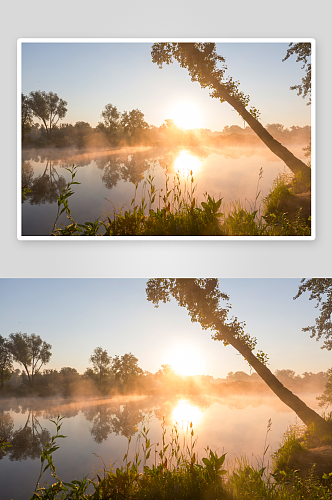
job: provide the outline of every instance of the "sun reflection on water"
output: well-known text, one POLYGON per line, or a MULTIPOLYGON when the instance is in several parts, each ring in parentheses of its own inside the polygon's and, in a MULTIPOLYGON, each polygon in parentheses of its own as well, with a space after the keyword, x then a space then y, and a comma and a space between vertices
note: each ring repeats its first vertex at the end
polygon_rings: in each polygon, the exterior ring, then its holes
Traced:
POLYGON ((186 151, 181 151, 177 157, 174 162, 174 167, 176 171, 179 171, 182 176, 187 177, 192 172, 193 175, 199 171, 201 167, 201 161, 197 157, 192 155, 186 151))
POLYGON ((188 401, 184 400, 180 400, 176 407, 174 409, 172 413, 173 422, 182 425, 180 426, 186 425, 192 423, 194 427, 201 421, 203 414, 201 410, 197 407, 191 405, 188 401))

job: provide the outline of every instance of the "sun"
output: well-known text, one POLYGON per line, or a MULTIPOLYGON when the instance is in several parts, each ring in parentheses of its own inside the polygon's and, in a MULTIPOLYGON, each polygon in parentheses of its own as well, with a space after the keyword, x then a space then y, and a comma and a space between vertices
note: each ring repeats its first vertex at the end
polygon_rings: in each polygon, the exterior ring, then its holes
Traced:
POLYGON ((200 128, 202 119, 201 120, 201 115, 196 105, 191 102, 187 101, 182 101, 178 103, 171 109, 170 116, 178 127, 184 129, 191 129, 200 128))
POLYGON ((168 359, 168 364, 170 364, 175 372, 179 375, 185 376, 189 376, 198 375, 202 373, 203 363, 202 357, 197 348, 191 345, 185 344, 174 347, 170 353, 168 359))

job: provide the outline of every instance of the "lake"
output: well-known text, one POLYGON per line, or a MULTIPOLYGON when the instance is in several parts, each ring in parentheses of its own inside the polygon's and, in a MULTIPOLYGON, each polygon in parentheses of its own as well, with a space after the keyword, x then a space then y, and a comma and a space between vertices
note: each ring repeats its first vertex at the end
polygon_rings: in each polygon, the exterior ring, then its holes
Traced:
MULTIPOLYGON (((237 396, 222 398, 204 396, 186 397, 124 397, 90 400, 49 400, 45 398, 0 400, 0 437, 7 436, 14 446, 7 449, 7 455, 0 454, 0 478, 1 500, 28 500, 36 484, 40 469, 40 454, 42 447, 55 433, 55 426, 47 419, 54 418, 59 414, 64 417, 61 433, 68 437, 59 440, 60 449, 55 452, 53 457, 60 479, 67 481, 90 474, 103 468, 103 461, 108 467, 111 460, 115 467, 121 466, 128 444, 128 436, 132 436, 128 460, 133 458, 138 437, 143 421, 150 430, 149 436, 153 445, 149 464, 155 463, 155 444, 161 443, 162 423, 165 417, 166 438, 169 438, 173 425, 177 422, 182 445, 184 437, 190 444, 190 437, 187 431, 189 422, 193 422, 194 436, 197 440, 196 452, 201 460, 206 454, 206 445, 219 454, 227 452, 228 466, 235 462, 236 457, 245 456, 255 465, 261 465, 266 441, 269 446, 263 464, 267 466, 272 452, 276 450, 288 425, 296 423, 296 415, 275 396, 271 394, 262 396, 237 396), (267 433, 269 418, 272 422, 271 430, 267 433)), ((299 395, 310 407, 317 410, 315 395, 299 395)), ((54 482, 49 474, 45 474, 43 481, 54 482)))
MULTIPOLYGON (((158 148, 118 148, 94 151, 59 150, 23 150, 22 155, 22 184, 33 189, 22 202, 22 236, 50 236, 57 213, 57 198, 71 178, 70 173, 65 169, 74 165, 78 166, 75 180, 81 183, 74 186, 74 195, 70 197, 69 202, 74 220, 80 223, 112 215, 122 207, 122 211, 130 209, 133 198, 138 205, 143 195, 148 202, 148 177, 152 178, 157 194, 153 207, 162 206, 162 198, 165 194, 166 176, 169 175, 168 190, 173 186, 174 173, 179 172, 179 180, 183 192, 191 191, 190 170, 193 174, 195 190, 194 195, 198 202, 204 201, 204 192, 216 198, 223 198, 222 212, 226 211, 231 202, 239 201, 249 209, 259 208, 262 198, 268 195, 273 181, 279 173, 291 171, 264 145, 261 146, 241 147, 226 146, 221 149, 205 147, 167 150, 158 148), (261 172, 262 177, 258 183, 261 172)), ((288 147, 297 157, 305 161, 302 145, 288 147)), ((69 223, 64 213, 57 223, 69 223)))

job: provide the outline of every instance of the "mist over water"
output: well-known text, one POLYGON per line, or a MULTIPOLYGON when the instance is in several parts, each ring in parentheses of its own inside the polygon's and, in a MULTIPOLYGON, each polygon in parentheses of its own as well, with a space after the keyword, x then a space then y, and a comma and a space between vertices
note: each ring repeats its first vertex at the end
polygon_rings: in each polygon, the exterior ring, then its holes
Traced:
MULTIPOLYGON (((226 451, 229 465, 236 457, 245 456, 255 465, 262 462, 268 422, 272 419, 272 427, 267 437, 268 451, 264 459, 264 466, 268 464, 272 452, 276 450, 287 427, 296 421, 295 414, 275 396, 263 395, 213 397, 209 396, 141 396, 70 400, 41 398, 23 398, 0 401, 0 436, 6 435, 13 444, 13 448, 8 448, 7 455, 1 454, 0 481, 3 499, 27 500, 34 488, 40 471, 40 453, 45 443, 55 432, 55 426, 48 419, 54 419, 58 415, 64 416, 61 432, 68 438, 59 440, 60 449, 55 452, 53 457, 59 477, 65 481, 74 479, 101 469, 104 462, 108 467, 111 461, 115 467, 121 466, 128 446, 128 437, 133 436, 127 460, 133 459, 142 422, 150 429, 149 436, 153 445, 153 452, 149 461, 151 466, 158 457, 154 452, 161 440, 163 418, 166 426, 166 438, 170 439, 172 427, 177 423, 181 441, 190 439, 187 427, 192 422, 197 443, 196 450, 200 459, 204 457, 206 445, 219 454, 226 451), (13 481, 13 477, 19 477, 21 481, 13 481)), ((300 396, 313 409, 319 408, 313 393, 300 396)), ((43 480, 52 483, 52 476, 45 474, 43 480)))
MULTIPOLYGON (((224 143, 222 147, 177 147, 166 149, 148 147, 120 148, 81 151, 52 149, 44 150, 24 150, 22 154, 22 184, 33 189, 22 202, 22 236, 47 236, 51 234, 57 211, 57 198, 72 177, 66 169, 75 165, 79 166, 75 180, 81 184, 74 186, 74 195, 70 197, 69 202, 73 217, 77 222, 93 221, 97 218, 113 217, 114 213, 132 208, 131 202, 139 205, 143 196, 148 203, 148 191, 147 176, 153 177, 152 182, 158 192, 152 208, 161 206, 166 187, 166 175, 169 177, 168 188, 173 187, 174 174, 178 171, 182 192, 192 192, 193 187, 196 201, 204 201, 204 193, 208 193, 216 199, 223 198, 223 210, 231 203, 239 201, 248 208, 258 209, 263 198, 268 195, 275 177, 282 172, 290 173, 287 167, 263 145, 252 144, 241 146, 224 143), (194 183, 190 183, 190 172, 193 173, 194 183), (262 178, 258 182, 262 168, 262 178)), ((303 144, 294 144, 288 146, 297 157, 304 160, 303 144)), ((58 223, 68 223, 64 213, 58 223)))

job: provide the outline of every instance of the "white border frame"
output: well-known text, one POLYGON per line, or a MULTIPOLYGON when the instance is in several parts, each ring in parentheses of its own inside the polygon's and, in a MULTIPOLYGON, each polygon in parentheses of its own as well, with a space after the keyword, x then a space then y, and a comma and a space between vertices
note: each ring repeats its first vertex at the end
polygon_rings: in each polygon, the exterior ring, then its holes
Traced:
POLYGON ((179 241, 198 240, 202 241, 213 240, 219 241, 238 240, 272 241, 315 240, 316 236, 316 40, 312 38, 108 38, 19 38, 17 42, 17 240, 44 240, 59 241, 68 240, 72 241, 79 240, 113 241, 124 240, 135 241, 168 240, 179 241), (60 237, 48 236, 22 236, 21 175, 22 150, 21 145, 21 104, 22 82, 22 43, 156 43, 158 42, 190 42, 194 43, 201 42, 226 43, 288 43, 311 42, 311 49, 311 162, 312 177, 311 182, 311 236, 305 236, 109 236, 105 237, 87 236, 64 236, 60 237))

